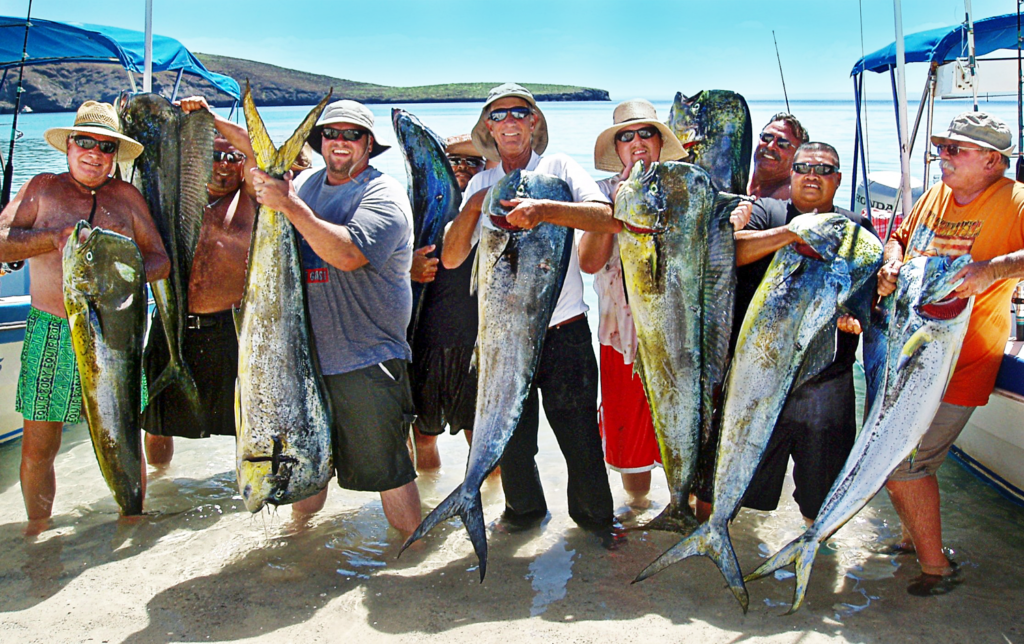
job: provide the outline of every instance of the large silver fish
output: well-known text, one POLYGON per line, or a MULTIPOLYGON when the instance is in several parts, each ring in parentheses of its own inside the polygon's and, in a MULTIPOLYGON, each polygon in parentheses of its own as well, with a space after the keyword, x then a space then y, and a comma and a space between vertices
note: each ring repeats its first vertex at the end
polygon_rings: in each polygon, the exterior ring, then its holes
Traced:
POLYGON ((636 579, 644 579, 674 563, 697 554, 708 556, 716 563, 745 612, 749 599, 727 529, 757 468, 789 391, 830 364, 834 356, 835 321, 842 310, 860 291, 882 262, 882 244, 873 234, 839 214, 801 215, 788 225, 806 244, 788 246, 777 252, 748 309, 742 325, 726 385, 722 424, 715 468, 712 514, 707 522, 644 569, 636 579))
MULTIPOLYGON (((895 293, 883 300, 887 318, 887 346, 883 345, 883 364, 879 372, 882 379, 868 416, 843 469, 838 476, 812 525, 803 533, 765 561, 745 581, 761 578, 791 563, 795 563, 796 585, 791 613, 802 605, 815 556, 821 544, 865 506, 881 488, 892 471, 912 453, 931 423, 953 371, 972 310, 973 298, 963 299, 949 296, 962 281, 952 278, 972 260, 969 255, 954 260, 944 257, 918 257, 902 265, 895 293)), ((865 348, 865 360, 870 361, 875 352, 865 348)))
MULTIPOLYGON (((236 387, 236 471, 239 488, 247 509, 257 513, 266 503, 277 505, 292 503, 314 495, 326 487, 332 475, 331 416, 321 373, 316 363, 306 305, 306 295, 296 232, 285 215, 260 205, 249 254, 244 296, 235 320, 239 339, 239 360, 236 387)), ((319 102, 280 150, 274 146, 257 111, 248 84, 243 99, 243 108, 258 167, 277 179, 289 170, 331 94, 319 102)))
POLYGON ((701 437, 710 431, 714 393, 724 380, 732 322, 735 285, 735 246, 728 208, 716 208, 716 191, 708 174, 702 168, 686 163, 655 163, 645 172, 641 162, 634 166, 628 179, 621 183, 616 196, 615 217, 624 223, 618 238, 627 294, 639 341, 637 362, 651 410, 670 490, 670 505, 645 527, 689 533, 698 525, 688 503, 701 437))
POLYGON ((87 222, 80 221, 65 246, 62 260, 64 301, 83 392, 83 406, 96 456, 103 476, 124 515, 142 514, 143 505, 141 474, 142 461, 140 425, 143 338, 146 324, 145 274, 142 256, 134 241, 117 233, 88 226, 87 222))
POLYGON ((508 441, 517 426, 539 362, 544 339, 569 263, 573 242, 571 229, 543 222, 529 231, 510 227, 505 220, 507 209, 500 205, 500 200, 531 198, 572 201, 572 194, 567 184, 559 178, 539 173, 516 170, 508 174, 489 190, 480 215, 485 218, 477 254, 476 274, 478 286, 479 327, 477 349, 479 379, 473 437, 464 482, 428 515, 403 546, 403 550, 446 519, 458 514, 465 525, 480 563, 481 582, 486 574, 487 546, 480 493, 481 483, 498 464, 508 441))
POLYGON ((170 358, 167 366, 161 374, 152 374, 150 396, 155 397, 166 387, 175 382, 198 416, 199 398, 194 380, 183 353, 185 321, 188 311, 188 289, 194 255, 208 199, 207 186, 212 174, 215 130, 213 114, 206 110, 197 110, 187 114, 158 94, 142 94, 128 97, 121 116, 125 133, 143 144, 144 150, 135 161, 133 182, 145 198, 171 262, 170 278, 153 283, 152 291, 164 330, 164 337, 150 337, 148 342, 166 342, 170 358))
POLYGON ((666 123, 690 155, 686 160, 707 170, 718 190, 738 194, 746 194, 752 148, 752 129, 750 113, 745 99, 739 94, 726 90, 704 90, 689 98, 677 92, 666 123))

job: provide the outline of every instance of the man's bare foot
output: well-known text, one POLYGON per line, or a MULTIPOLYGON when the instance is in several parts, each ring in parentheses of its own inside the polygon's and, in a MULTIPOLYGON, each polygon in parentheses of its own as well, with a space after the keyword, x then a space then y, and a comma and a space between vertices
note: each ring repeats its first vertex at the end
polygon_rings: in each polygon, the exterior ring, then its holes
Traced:
POLYGON ((25 528, 23 530, 23 535, 27 537, 33 537, 37 536, 48 529, 52 526, 52 517, 46 517, 39 519, 34 519, 27 521, 25 528))

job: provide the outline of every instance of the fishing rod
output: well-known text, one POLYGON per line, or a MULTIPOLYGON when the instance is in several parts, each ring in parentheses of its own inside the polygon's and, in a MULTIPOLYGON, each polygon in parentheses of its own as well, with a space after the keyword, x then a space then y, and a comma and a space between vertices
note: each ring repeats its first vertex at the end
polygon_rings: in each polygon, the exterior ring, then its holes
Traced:
POLYGON ((1016 170, 1016 181, 1024 181, 1024 101, 1022 101, 1024 92, 1024 76, 1022 76, 1022 54, 1021 31, 1021 5, 1024 0, 1017 0, 1017 36, 1018 64, 1018 156, 1016 170))
POLYGON ((782 66, 774 30, 772 30, 773 40, 775 46, 782 84, 786 106, 786 111, 791 112, 788 100, 788 94, 787 94, 782 66))
POLYGON ((14 110, 9 151, 4 171, 2 194, 0 194, 0 207, 6 206, 10 201, 13 176, 13 160, 16 140, 18 116, 21 108, 21 97, 23 90, 23 82, 24 62, 27 57, 27 43, 29 35, 32 0, 29 0, 23 45, 22 61, 19 67, 19 77, 15 95, 14 110))

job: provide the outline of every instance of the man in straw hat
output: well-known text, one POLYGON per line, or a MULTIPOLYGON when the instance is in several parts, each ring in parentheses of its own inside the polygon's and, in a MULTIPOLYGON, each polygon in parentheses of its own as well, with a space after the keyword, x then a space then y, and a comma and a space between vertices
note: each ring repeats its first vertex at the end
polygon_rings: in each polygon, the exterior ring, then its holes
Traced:
MULTIPOLYGON (((339 485, 348 489, 380 492, 384 512, 391 525, 406 534, 415 530, 421 519, 416 473, 406 443, 414 414, 406 368, 412 352, 405 336, 412 309, 410 275, 413 223, 411 209, 404 187, 368 164, 370 159, 389 149, 376 135, 372 111, 356 101, 342 100, 328 104, 308 139, 314 151, 322 155, 327 167, 311 175, 296 195, 290 179, 277 180, 257 169, 252 172, 258 202, 285 214, 300 234, 310 314, 319 360, 332 405, 335 434, 333 444, 339 485)), ((326 492, 292 506, 298 517, 321 509, 326 499, 326 492)))
POLYGON ((27 182, 0 215, 0 262, 30 259, 31 305, 27 320, 15 409, 25 417, 22 442, 21 485, 29 521, 26 533, 39 533, 49 523, 56 486, 53 463, 60 445, 62 424, 80 422, 82 393, 63 300, 62 250, 75 225, 85 218, 91 225, 120 233, 135 240, 142 254, 148 282, 169 276, 169 261, 142 195, 132 185, 112 177, 115 163, 131 161, 141 153, 144 146, 121 133, 118 116, 112 104, 87 101, 78 109, 73 126, 52 128, 43 134, 49 144, 67 156, 68 172, 59 174, 41 173, 27 182))
MULTIPOLYGON (((432 244, 415 251, 411 272, 412 280, 426 284, 422 295, 423 303, 416 335, 412 340, 414 358, 411 367, 412 392, 417 414, 414 430, 417 468, 424 470, 435 470, 442 465, 437 447, 437 438, 447 425, 452 434, 465 430, 466 441, 471 441, 475 411, 477 380, 476 368, 472 367, 478 320, 476 293, 470 286, 474 256, 452 271, 444 268, 436 257, 427 257, 436 249, 432 244)), ((473 144, 469 133, 446 138, 446 154, 460 189, 464 191, 472 178, 484 169, 485 160, 473 144)))
MULTIPOLYGON (((599 319, 601 404, 600 425, 607 465, 621 474, 622 484, 627 494, 627 504, 638 509, 647 508, 652 470, 661 462, 660 451, 642 381, 632 370, 637 347, 637 336, 624 288, 622 264, 619 257, 617 236, 609 233, 585 232, 579 244, 580 267, 583 271, 594 274, 594 288, 598 295, 599 319)), ((655 107, 645 99, 635 99, 618 104, 613 113, 613 124, 598 136, 594 151, 594 165, 598 169, 617 173, 597 183, 603 193, 612 200, 618 185, 638 161, 649 169, 654 162, 684 159, 687 154, 678 140, 665 124, 658 121, 655 107)))
POLYGON ((958 274, 964 281, 954 292, 959 298, 975 297, 960 355, 942 402, 913 459, 902 464, 891 475, 886 488, 903 524, 903 536, 894 550, 916 552, 923 574, 907 588, 913 594, 935 594, 948 591, 955 582, 949 578, 956 570, 942 549, 940 501, 936 472, 976 406, 985 405, 994 386, 1009 333, 1009 310, 1011 295, 1018 279, 1024 276, 1024 186, 1004 176, 1014 152, 1011 130, 999 119, 982 112, 966 112, 954 118, 944 134, 931 137, 939 152, 942 181, 925 193, 885 246, 885 263, 879 273, 878 294, 884 297, 894 290, 902 261, 921 255, 971 255, 973 261, 958 274))
MULTIPOLYGON (((569 479, 567 490, 570 516, 580 526, 602 530, 613 526, 612 502, 596 419, 597 365, 592 348, 577 254, 574 248, 563 287, 549 324, 533 387, 524 405, 522 418, 508 443, 500 463, 506 506, 502 520, 513 526, 536 524, 546 516, 547 508, 535 462, 539 414, 538 388, 543 391, 545 412, 567 462, 569 479)), ((442 261, 447 268, 457 268, 467 257, 479 238, 481 227, 481 208, 486 191, 511 170, 522 169, 555 175, 566 181, 573 193, 574 203, 524 199, 502 203, 512 208, 507 217, 509 225, 529 229, 544 221, 580 230, 614 233, 621 227, 613 218, 610 201, 581 167, 563 153, 542 157, 548 143, 547 121, 530 92, 519 85, 508 83, 491 89, 472 134, 474 144, 487 158, 500 164, 477 175, 469 182, 462 210, 445 233, 442 261)))

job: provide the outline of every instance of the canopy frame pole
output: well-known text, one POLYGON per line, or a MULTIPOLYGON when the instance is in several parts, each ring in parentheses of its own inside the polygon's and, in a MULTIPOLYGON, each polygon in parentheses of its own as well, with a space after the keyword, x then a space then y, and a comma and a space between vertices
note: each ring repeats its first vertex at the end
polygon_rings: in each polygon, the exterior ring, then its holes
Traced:
MULTIPOLYGON (((897 120, 900 157, 902 196, 901 203, 904 216, 909 215, 911 208, 910 179, 910 151, 907 127, 907 111, 905 81, 905 47, 902 20, 901 0, 894 0, 894 18, 896 34, 896 64, 895 69, 891 71, 894 89, 894 97, 897 103, 897 120)), ((893 216, 889 223, 890 229, 896 214, 896 208, 894 204, 893 216)))
POLYGON ((1018 75, 1017 83, 1018 95, 1018 141, 1016 175, 1016 181, 1024 181, 1024 94, 1024 71, 1022 71, 1022 52, 1021 29, 1021 7, 1023 0, 1017 0, 1017 10, 1016 21, 1017 25, 1018 75))
MULTIPOLYGON (((857 129, 856 137, 862 141, 866 139, 865 132, 865 128, 861 118, 861 106, 863 101, 864 85, 864 73, 860 72, 855 79, 855 100, 857 111, 857 117, 856 121, 857 129)), ((865 216, 870 218, 872 214, 872 208, 870 195, 868 173, 867 152, 866 145, 860 145, 860 151, 861 165, 863 169, 863 181, 865 200, 865 216)), ((851 210, 855 210, 855 194, 851 196, 851 210)), ((856 187, 856 173, 851 185, 856 187)))
POLYGON ((148 93, 152 92, 152 66, 153 62, 152 45, 152 0, 146 0, 145 17, 144 56, 143 92, 148 93))
POLYGON ((22 56, 19 71, 18 83, 15 92, 15 99, 10 142, 8 156, 3 172, 3 184, 0 193, 0 209, 10 203, 13 179, 13 161, 17 136, 17 129, 18 119, 21 108, 21 97, 24 90, 23 85, 23 75, 27 53, 27 43, 31 26, 31 16, 32 0, 29 0, 28 11, 26 17, 22 56))
POLYGON ((926 190, 930 187, 930 163, 938 158, 932 154, 930 147, 931 136, 934 129, 934 112, 937 89, 937 80, 938 64, 933 62, 930 67, 926 87, 931 88, 928 97, 928 107, 927 120, 926 124, 928 137, 926 143, 924 154, 924 174, 922 178, 923 189, 926 190))
POLYGON ((181 80, 184 72, 184 68, 179 68, 177 76, 173 88, 171 98, 172 102, 176 100, 181 80))
POLYGON ((977 63, 975 49, 974 25, 972 15, 971 0, 965 0, 965 7, 966 15, 965 19, 967 30, 968 54, 968 58, 973 97, 973 111, 979 111, 978 100, 978 88, 977 63))

